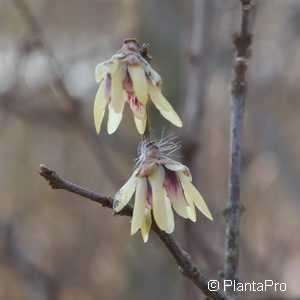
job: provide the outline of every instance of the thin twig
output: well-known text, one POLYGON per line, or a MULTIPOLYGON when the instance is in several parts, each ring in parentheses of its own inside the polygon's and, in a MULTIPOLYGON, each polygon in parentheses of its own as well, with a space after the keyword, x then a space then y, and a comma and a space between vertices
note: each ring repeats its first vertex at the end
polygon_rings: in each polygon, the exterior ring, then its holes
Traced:
MULTIPOLYGON (((158 236, 163 243, 167 248, 176 261, 183 275, 184 275, 194 282, 195 285, 207 296, 213 299, 226 299, 220 292, 213 292, 208 289, 208 282, 198 267, 191 259, 189 254, 183 250, 181 248, 178 243, 172 235, 160 230, 153 221, 152 229, 158 236)), ((112 197, 102 195, 65 180, 57 175, 55 171, 51 170, 44 165, 40 165, 39 170, 39 174, 45 178, 53 189, 62 189, 99 203, 104 207, 107 207, 112 209, 114 200, 112 197)), ((132 216, 133 208, 128 205, 118 214, 121 215, 132 216)))
MULTIPOLYGON (((252 21, 254 5, 251 0, 241 0, 241 26, 240 33, 233 35, 233 42, 236 52, 233 79, 231 83, 231 112, 230 145, 230 163, 229 186, 229 198, 227 207, 224 213, 226 221, 225 254, 225 280, 238 281, 239 250, 239 224, 243 206, 240 200, 240 184, 241 162, 241 144, 242 134, 243 116, 245 105, 247 85, 246 79, 247 61, 250 56, 250 48, 252 40, 252 21)), ((232 288, 227 290, 229 299, 240 299, 239 293, 232 288)))

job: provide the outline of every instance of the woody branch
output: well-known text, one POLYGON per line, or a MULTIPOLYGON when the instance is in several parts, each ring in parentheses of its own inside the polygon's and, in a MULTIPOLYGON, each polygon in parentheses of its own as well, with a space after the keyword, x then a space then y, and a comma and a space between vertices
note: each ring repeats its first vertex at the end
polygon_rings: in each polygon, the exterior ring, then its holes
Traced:
MULTIPOLYGON (((213 292, 208 289, 208 281, 202 273, 199 268, 192 260, 189 254, 182 249, 181 248, 175 238, 170 234, 168 234, 158 228, 154 221, 151 229, 155 232, 174 258, 182 274, 191 280, 204 294, 212 299, 221 300, 225 299, 224 295, 219 292, 213 292)), ((104 207, 112 209, 114 200, 112 197, 107 196, 96 193, 85 188, 70 182, 58 176, 56 172, 50 169, 44 165, 40 165, 39 169, 39 173, 49 184, 54 189, 60 189, 65 190, 91 200, 100 204, 104 207)), ((127 204, 118 215, 132 216, 133 208, 127 204)))
MULTIPOLYGON (((245 106, 247 87, 246 77, 247 61, 250 56, 250 48, 252 41, 252 28, 254 8, 254 3, 250 0, 241 0, 241 25, 240 32, 233 36, 233 43, 236 51, 233 78, 230 88, 231 106, 230 150, 229 191, 229 197, 227 207, 224 213, 226 221, 225 254, 225 279, 233 281, 238 279, 239 251, 239 224, 243 206, 240 200, 240 185, 241 163, 241 148, 243 117, 245 106)), ((240 299, 239 293, 232 288, 228 290, 229 299, 240 299)))

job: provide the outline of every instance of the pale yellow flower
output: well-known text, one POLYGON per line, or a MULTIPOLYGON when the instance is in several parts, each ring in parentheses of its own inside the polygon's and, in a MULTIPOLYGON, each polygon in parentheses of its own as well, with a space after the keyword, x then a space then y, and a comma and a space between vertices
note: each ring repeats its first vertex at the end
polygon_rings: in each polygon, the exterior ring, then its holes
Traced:
POLYGON ((184 218, 196 221, 196 206, 208 219, 213 220, 212 216, 204 200, 192 183, 192 177, 188 168, 182 164, 167 157, 165 151, 173 151, 174 145, 169 146, 169 142, 165 141, 160 142, 147 140, 142 142, 140 149, 140 155, 135 170, 130 178, 115 196, 114 211, 119 212, 130 201, 135 191, 135 199, 131 227, 131 235, 136 233, 140 228, 144 242, 147 242, 152 221, 152 212, 156 223, 160 229, 171 234, 174 230, 175 225, 172 207, 177 214, 184 218))
POLYGON ((121 121, 125 103, 128 103, 133 113, 136 126, 140 134, 144 134, 147 120, 146 106, 149 97, 156 107, 164 117, 176 126, 181 127, 182 123, 179 117, 170 104, 162 94, 161 89, 162 82, 159 74, 155 71, 141 54, 138 43, 135 39, 129 39, 124 41, 123 47, 110 59, 97 65, 95 71, 95 78, 100 84, 94 103, 94 120, 97 133, 99 133, 106 108, 108 108, 108 121, 107 128, 109 135, 116 131, 121 121))

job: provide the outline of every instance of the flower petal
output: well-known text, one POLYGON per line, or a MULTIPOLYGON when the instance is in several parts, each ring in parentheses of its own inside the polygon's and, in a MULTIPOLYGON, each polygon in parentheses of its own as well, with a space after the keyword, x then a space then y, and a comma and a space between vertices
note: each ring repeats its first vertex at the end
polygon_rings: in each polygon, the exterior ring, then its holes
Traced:
POLYGON ((196 206, 205 216, 211 220, 213 220, 213 218, 203 198, 194 186, 187 178, 187 177, 183 175, 178 172, 182 185, 182 186, 184 190, 185 196, 188 202, 191 201, 193 201, 196 206))
POLYGON ((112 59, 105 61, 97 65, 95 69, 95 78, 96 82, 100 82, 107 73, 114 73, 117 69, 119 65, 119 60, 116 58, 112 58, 112 59))
MULTIPOLYGON (((165 168, 164 185, 165 190, 170 201, 175 211, 181 216, 185 218, 188 218, 188 214, 186 209, 187 203, 184 196, 180 181, 175 171, 165 168)), ((166 165, 163 166, 166 167, 166 165)))
POLYGON ((131 177, 129 179, 123 186, 116 194, 114 198, 114 205, 113 209, 115 212, 119 212, 125 205, 127 205, 131 198, 134 192, 136 187, 136 183, 137 179, 135 175, 137 174, 133 173, 131 177))
POLYGON ((186 208, 187 207, 187 203, 184 197, 183 193, 177 194, 172 194, 168 193, 168 197, 170 200, 173 208, 176 212, 179 215, 184 218, 188 218, 188 214, 186 208))
POLYGON ((147 122, 147 114, 145 114, 145 118, 144 116, 143 120, 141 120, 137 118, 134 115, 134 119, 136 126, 137 129, 140 134, 144 134, 147 122))
POLYGON ((102 120, 103 120, 105 114, 105 110, 103 110, 98 114, 97 119, 96 118, 94 124, 95 122, 95 125, 97 134, 99 134, 101 129, 102 120))
POLYGON ((147 103, 148 97, 148 87, 144 69, 139 65, 131 65, 129 66, 128 67, 128 71, 130 75, 132 81, 133 87, 133 89, 137 97, 138 101, 145 105, 147 103))
POLYGON ((157 224, 160 229, 165 231, 169 229, 169 225, 171 221, 167 219, 170 218, 174 215, 173 214, 171 215, 167 206, 168 205, 166 199, 163 187, 164 177, 164 171, 162 167, 157 167, 157 168, 148 178, 149 181, 152 189, 153 209, 154 218, 157 224))
POLYGON ((189 180, 183 173, 179 171, 178 173, 177 171, 177 175, 180 180, 182 189, 183 189, 185 199, 187 204, 188 204, 186 207, 186 211, 189 219, 193 221, 194 223, 196 220, 196 212, 194 202, 192 198, 188 196, 182 181, 185 180, 189 181, 189 180), (181 178, 184 177, 183 179, 181 178))
POLYGON ((112 106, 114 109, 116 113, 120 113, 123 109, 124 105, 123 83, 124 78, 125 74, 125 69, 124 65, 121 65, 115 72, 111 74, 111 100, 112 106))
POLYGON ((190 206, 186 206, 186 209, 188 217, 191 221, 196 222, 196 215, 195 210, 193 210, 190 206))
POLYGON ((171 204, 169 198, 168 199, 165 195, 164 199, 166 208, 167 221, 167 225, 165 231, 168 233, 172 233, 174 230, 175 226, 174 217, 171 204))
POLYGON ((161 77, 151 66, 146 60, 142 59, 141 61, 143 62, 146 74, 154 86, 161 87, 162 83, 162 81, 161 77))
POLYGON ((159 88, 158 87, 154 87, 151 83, 148 83, 148 88, 150 97, 152 101, 156 107, 165 118, 173 124, 178 127, 182 127, 182 122, 178 115, 170 104, 162 94, 159 88))
POLYGON ((144 243, 148 242, 149 232, 151 228, 152 220, 151 213, 151 209, 147 208, 145 208, 144 214, 145 216, 144 221, 141 227, 141 233, 144 243))
POLYGON ((112 134, 113 133, 117 130, 122 119, 123 112, 121 111, 120 113, 116 113, 112 107, 111 109, 109 109, 108 119, 107 128, 108 134, 112 134))
POLYGON ((146 105, 140 103, 133 92, 127 94, 128 96, 128 100, 129 104, 134 116, 139 119, 142 120, 144 119, 146 112, 146 105))
POLYGON ((194 222, 195 222, 197 217, 196 214, 195 206, 193 200, 189 197, 187 196, 185 191, 183 187, 184 193, 184 194, 186 201, 188 205, 186 207, 187 214, 189 219, 193 221, 194 222))
POLYGON ((168 163, 163 165, 168 169, 172 171, 182 171, 182 173, 190 180, 188 181, 192 181, 192 176, 188 168, 185 166, 179 163, 168 163))
POLYGON ((107 100, 105 94, 105 82, 102 81, 100 84, 98 91, 95 98, 94 107, 94 122, 97 133, 99 134, 101 126, 102 121, 105 113, 105 109, 107 102, 107 100))
POLYGON ((131 228, 131 235, 135 234, 142 225, 144 221, 145 215, 145 211, 147 192, 147 179, 145 178, 142 179, 138 178, 137 181, 136 187, 135 200, 132 219, 131 228))

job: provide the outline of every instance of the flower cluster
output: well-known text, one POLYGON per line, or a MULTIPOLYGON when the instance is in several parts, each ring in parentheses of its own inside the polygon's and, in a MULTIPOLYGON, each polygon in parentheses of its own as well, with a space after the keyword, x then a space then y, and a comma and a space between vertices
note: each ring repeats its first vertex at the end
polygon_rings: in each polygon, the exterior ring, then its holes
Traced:
POLYGON ((160 229, 169 233, 173 232, 175 227, 172 207, 177 214, 184 218, 196 221, 196 213, 195 206, 207 217, 212 220, 212 216, 204 200, 192 183, 192 177, 188 168, 180 163, 169 158, 165 153, 167 151, 173 151, 176 146, 168 141, 145 140, 141 143, 140 150, 140 155, 137 161, 136 167, 132 175, 125 185, 119 190, 115 196, 115 202, 114 209, 117 213, 129 202, 135 191, 135 200, 131 228, 131 233, 133 236, 140 228, 144 242, 147 242, 152 220, 151 210, 156 223, 160 229))
MULTIPOLYGON (((159 140, 144 138, 139 149, 139 155, 132 176, 116 194, 113 208, 115 212, 120 212, 129 202, 135 192, 131 231, 132 236, 140 229, 144 242, 147 242, 153 218, 160 229, 168 233, 172 233, 175 227, 173 210, 179 215, 194 222, 196 221, 196 207, 207 217, 212 221, 212 216, 204 200, 192 183, 192 177, 188 168, 182 164, 170 158, 170 154, 178 149, 178 145, 167 139, 159 140)), ((106 109, 108 110, 108 120, 107 129, 109 134, 115 133, 121 121, 125 104, 127 102, 133 113, 136 126, 139 133, 144 134, 148 124, 147 105, 149 99, 165 118, 176 126, 181 127, 182 123, 179 117, 170 104, 162 94, 162 81, 160 76, 150 65, 148 61, 149 55, 145 48, 141 50, 138 43, 135 39, 126 39, 121 49, 108 60, 96 66, 95 75, 96 81, 100 83, 94 104, 94 120, 97 133, 99 133, 106 109)))
POLYGON ((162 94, 161 91, 162 81, 160 76, 150 65, 142 55, 138 44, 135 39, 126 39, 123 46, 111 59, 97 65, 95 71, 95 78, 100 84, 94 103, 94 119, 96 130, 99 134, 106 108, 108 108, 108 123, 107 128, 109 135, 116 131, 122 119, 123 111, 125 103, 128 103, 133 113, 136 126, 139 133, 143 134, 145 130, 147 121, 146 105, 149 98, 164 117, 176 126, 181 127, 182 123, 179 117, 170 104, 162 94))

